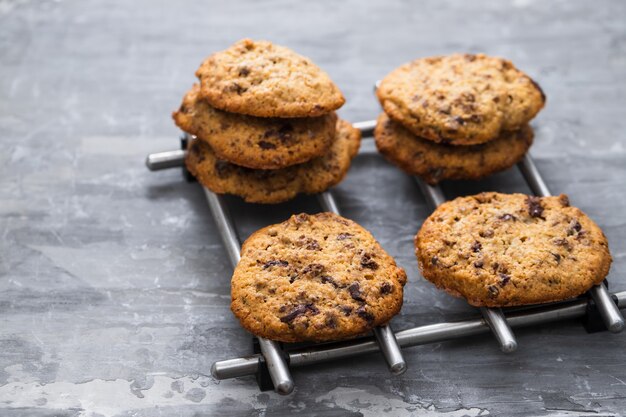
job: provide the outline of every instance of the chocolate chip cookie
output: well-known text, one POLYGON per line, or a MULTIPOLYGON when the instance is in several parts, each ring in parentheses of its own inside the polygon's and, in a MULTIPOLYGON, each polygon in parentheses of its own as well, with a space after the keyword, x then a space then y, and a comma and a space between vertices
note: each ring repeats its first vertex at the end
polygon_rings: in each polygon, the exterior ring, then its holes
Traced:
POLYGON ((217 193, 240 195, 246 202, 259 203, 278 203, 291 199, 299 193, 319 193, 339 183, 348 171, 352 159, 358 152, 361 136, 359 131, 346 121, 338 120, 335 140, 326 154, 304 163, 280 169, 268 170, 258 170, 243 167, 218 159, 208 143, 196 139, 190 144, 185 162, 188 169, 204 186, 217 193))
POLYGON ((517 131, 509 132, 503 132, 500 137, 484 144, 464 146, 447 145, 423 139, 418 137, 398 123, 392 120, 383 112, 379 117, 374 133, 376 146, 383 156, 409 174, 418 176, 431 184, 436 184, 442 180, 479 179, 511 167, 523 157, 533 142, 533 129, 527 124, 517 131))
POLYGON ((201 82, 201 93, 213 107, 226 111, 261 117, 317 117, 331 112, 342 106, 345 100, 341 92, 328 75, 309 59, 300 55, 285 47, 275 45, 267 41, 256 41, 244 39, 225 50, 212 55, 203 62, 196 73, 201 82))
POLYGON ((383 79, 377 91, 377 95, 386 113, 394 120, 402 124, 417 136, 437 142, 458 145, 472 145, 486 142, 500 136, 503 131, 517 130, 528 123, 545 105, 545 96, 538 84, 507 60, 479 54, 455 54, 447 56, 418 59, 397 68, 383 79))
POLYGON ((335 136, 337 116, 333 113, 313 118, 295 118, 291 119, 269 118, 261 118, 230 113, 213 108, 199 96, 200 87, 196 84, 185 96, 179 110, 172 114, 176 124, 183 130, 207 142, 211 147, 217 158, 245 167, 257 169, 277 169, 305 162, 326 153, 331 145, 335 136))
POLYGON ((368 231, 352 221, 331 213, 322 213, 314 215, 299 214, 282 223, 266 227, 252 234, 242 246, 241 259, 234 272, 231 284, 231 309, 244 327, 255 335, 278 341, 291 342, 311 341, 318 342, 350 338, 364 333, 376 326, 387 323, 401 308, 406 274, 384 250, 368 231))
POLYGON ((425 278, 453 295, 464 297, 473 306, 503 307, 552 302, 578 296, 603 281, 609 271, 611 259, 607 240, 600 228, 578 208, 570 206, 567 196, 541 198, 519 194, 501 194, 492 192, 459 198, 441 205, 425 221, 415 239, 416 253, 420 269, 425 278))

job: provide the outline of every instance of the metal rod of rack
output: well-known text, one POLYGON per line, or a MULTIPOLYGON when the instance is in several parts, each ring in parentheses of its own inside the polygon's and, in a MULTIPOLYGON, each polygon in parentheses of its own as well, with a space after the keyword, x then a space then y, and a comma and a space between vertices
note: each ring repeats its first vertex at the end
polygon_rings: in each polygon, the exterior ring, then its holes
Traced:
MULTIPOLYGON (((446 322, 421 326, 400 331, 395 334, 398 344, 403 348, 433 343, 438 343, 465 337, 487 333, 491 330, 485 320, 480 318, 455 322, 446 322)), ((288 352, 290 365, 294 367, 307 366, 340 359, 378 352, 380 348, 373 338, 369 337, 350 341, 309 347, 305 349, 288 352)), ((533 307, 511 312, 508 316, 508 323, 515 328, 543 324, 556 321, 580 318, 585 316, 589 299, 580 298, 559 303, 533 307)), ((259 354, 246 357, 237 358, 215 362, 212 367, 211 372, 216 379, 221 380, 255 374, 258 368, 259 354)), ((626 290, 613 294, 617 300, 619 308, 626 308, 626 290)))
MULTIPOLYGON (((405 372, 407 367, 403 355, 392 330, 389 324, 385 324, 374 329, 374 333, 376 340, 392 374, 399 375, 405 372)), ((339 207, 333 195, 329 190, 318 194, 318 199, 323 210, 340 215, 339 207)))
MULTIPOLYGON (((486 308, 482 307, 480 311, 485 321, 491 330, 499 344, 502 351, 506 353, 514 352, 517 348, 517 341, 510 327, 502 310, 498 308, 486 308)), ((446 201, 445 195, 439 186, 428 184, 418 177, 414 177, 420 189, 431 207, 435 208, 446 201)))
MULTIPOLYGON (((594 286, 589 292, 597 306, 604 323, 608 330, 614 333, 620 332, 624 329, 625 323, 624 318, 619 309, 612 300, 608 291, 605 285, 602 284, 594 286)), ((525 179, 531 190, 535 195, 543 197, 550 196, 551 194, 547 185, 541 176, 532 159, 528 153, 527 153, 517 166, 525 179)))

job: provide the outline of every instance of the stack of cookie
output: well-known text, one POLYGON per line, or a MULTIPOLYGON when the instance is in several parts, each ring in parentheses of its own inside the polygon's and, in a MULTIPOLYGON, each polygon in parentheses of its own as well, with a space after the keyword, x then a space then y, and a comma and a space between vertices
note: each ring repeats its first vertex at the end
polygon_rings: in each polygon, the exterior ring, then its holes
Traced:
POLYGON ((520 160, 532 144, 533 132, 528 123, 545 105, 545 96, 537 83, 506 60, 483 55, 456 54, 448 56, 418 59, 395 69, 383 79, 376 93, 385 112, 380 115, 375 132, 376 145, 382 155, 408 173, 418 176, 433 185, 445 179, 478 179, 510 167, 520 160))
POLYGON ((286 48, 264 41, 255 41, 244 39, 225 50, 214 54, 204 61, 196 73, 200 81, 186 94, 180 107, 172 116, 179 127, 197 138, 189 146, 186 161, 187 168, 202 184, 214 192, 239 195, 249 202, 262 203, 278 203, 292 198, 299 193, 318 193, 340 182, 346 173, 360 145, 360 132, 344 121, 338 119, 334 111, 343 105, 345 100, 341 92, 325 73, 308 59, 286 48))

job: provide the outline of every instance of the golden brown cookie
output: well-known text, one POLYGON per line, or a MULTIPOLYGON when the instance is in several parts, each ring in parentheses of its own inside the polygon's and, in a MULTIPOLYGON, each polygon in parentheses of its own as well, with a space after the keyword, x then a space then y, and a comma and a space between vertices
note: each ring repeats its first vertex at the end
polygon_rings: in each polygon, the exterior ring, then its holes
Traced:
POLYGON ((300 55, 285 47, 275 45, 267 41, 255 41, 248 39, 243 39, 224 51, 215 53, 204 61, 196 73, 201 82, 202 94, 213 107, 226 111, 260 117, 317 117, 331 112, 342 106, 345 100, 341 92, 328 75, 309 59, 300 55))
POLYGON ((326 115, 313 118, 299 118, 287 119, 254 117, 225 112, 211 107, 199 94, 200 87, 196 84, 185 96, 180 108, 173 115, 176 124, 183 130, 207 142, 219 158, 244 167, 259 169, 277 169, 305 162, 326 153, 330 147, 335 137, 337 116, 334 112, 326 115))
POLYGON ((397 68, 383 79, 377 91, 377 95, 386 113, 394 120, 402 124, 417 136, 437 142, 458 145, 472 145, 486 142, 500 136, 503 131, 519 129, 531 120, 545 104, 545 97, 539 85, 513 65, 510 61, 481 54, 456 54, 448 56, 418 59, 397 68))
POLYGON ((422 276, 453 295, 464 297, 473 306, 501 307, 553 302, 578 296, 605 279, 612 262, 607 240, 600 228, 579 209, 570 206, 566 195, 542 198, 520 194, 501 194, 493 192, 458 198, 440 205, 423 224, 415 239, 416 253, 422 276))
POLYGON ((336 137, 328 152, 323 156, 301 164, 274 170, 256 170, 238 166, 218 159, 209 145, 203 141, 195 140, 190 144, 186 159, 186 166, 202 185, 219 194, 233 194, 241 196, 245 201, 255 203, 279 203, 290 199, 301 193, 318 193, 324 191, 340 182, 348 171, 352 158, 357 154, 360 144, 360 131, 356 129, 349 123, 338 119, 336 137))
POLYGON ((359 335, 387 322, 401 310, 406 274, 384 250, 369 232, 354 222, 332 213, 321 213, 315 215, 299 214, 282 223, 266 227, 252 234, 242 246, 241 260, 235 269, 231 283, 231 309, 244 327, 255 335, 278 341, 291 342, 311 341, 318 342, 343 339, 359 335))
POLYGON ((436 184, 442 180, 479 179, 511 167, 523 157, 533 142, 533 131, 529 124, 514 132, 503 132, 499 138, 480 145, 458 146, 442 144, 420 138, 415 135, 398 123, 391 120, 384 112, 379 117, 374 133, 376 146, 383 156, 409 174, 418 176, 431 184, 436 184))

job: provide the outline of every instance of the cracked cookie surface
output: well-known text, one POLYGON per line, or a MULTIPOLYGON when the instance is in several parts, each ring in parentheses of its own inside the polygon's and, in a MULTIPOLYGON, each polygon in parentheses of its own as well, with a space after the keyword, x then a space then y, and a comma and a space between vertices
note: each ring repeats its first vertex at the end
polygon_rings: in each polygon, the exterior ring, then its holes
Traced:
POLYGON ((329 113, 339 108, 346 102, 339 88, 332 81, 329 76, 309 59, 285 47, 273 44, 267 41, 255 41, 248 39, 243 39, 224 51, 214 53, 203 62, 196 73, 201 82, 201 93, 213 107, 226 111, 260 117, 314 117, 329 113))
POLYGON ((260 169, 277 169, 305 162, 325 154, 330 147, 335 137, 337 116, 334 112, 326 115, 313 118, 294 118, 290 119, 270 118, 262 118, 225 112, 212 107, 199 95, 200 87, 196 83, 191 90, 186 94, 180 107, 173 115, 176 124, 183 130, 208 143, 218 158, 249 168, 260 169))
POLYGON ((246 168, 218 159, 209 145, 202 140, 195 140, 190 143, 185 162, 188 169, 202 185, 219 194, 232 194, 241 196, 245 201, 255 203, 279 203, 290 199, 301 193, 313 194, 321 192, 339 183, 346 174, 354 157, 357 153, 360 145, 361 133, 346 121, 337 120, 335 140, 326 154, 304 163, 280 169, 262 170, 246 168))
POLYGON ((252 234, 242 246, 241 259, 234 272, 231 284, 231 309, 244 328, 258 336, 285 342, 313 341, 318 342, 344 339, 360 335, 379 325, 387 323, 401 308, 406 274, 384 250, 369 232, 354 222, 332 213, 321 213, 316 215, 298 214, 282 223, 266 227, 252 234))
POLYGON ((416 135, 429 140, 456 145, 470 145, 483 143, 498 137, 503 131, 516 130, 527 124, 545 105, 545 96, 538 84, 507 60, 480 54, 454 54, 449 56, 422 58, 400 66, 385 77, 377 90, 377 95, 386 113, 394 120, 402 124, 416 135))
POLYGON ((420 270, 426 279, 453 295, 464 297, 473 306, 502 307, 553 302, 578 296, 603 281, 609 271, 611 260, 607 239, 600 228, 578 208, 570 206, 567 195, 543 198, 518 194, 483 193, 473 196, 461 197, 443 204, 436 209, 423 224, 415 239, 416 253, 420 270))
POLYGON ((418 137, 398 123, 392 120, 383 112, 378 119, 374 134, 378 151, 388 160, 409 174, 418 176, 431 184, 436 184, 442 180, 479 179, 511 167, 523 157, 531 145, 534 137, 532 128, 527 124, 517 131, 503 133, 499 138, 480 145, 457 146, 442 144, 427 140, 418 137))

